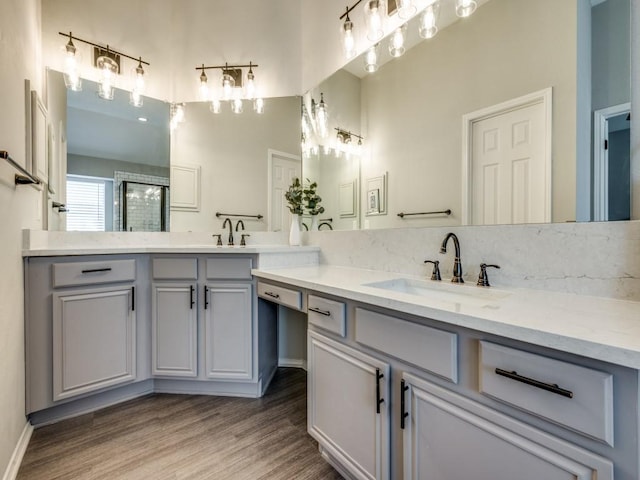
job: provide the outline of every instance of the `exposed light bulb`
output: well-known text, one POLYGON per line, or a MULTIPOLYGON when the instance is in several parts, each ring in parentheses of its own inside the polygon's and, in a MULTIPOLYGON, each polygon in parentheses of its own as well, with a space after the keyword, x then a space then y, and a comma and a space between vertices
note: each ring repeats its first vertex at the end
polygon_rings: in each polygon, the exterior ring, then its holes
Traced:
POLYGON ((130 96, 130 104, 136 107, 141 107, 143 103, 142 95, 145 89, 145 73, 143 68, 141 58, 138 65, 134 71, 134 84, 130 96))
POLYGON ((394 31, 390 38, 389 45, 389 52, 392 57, 399 57, 405 53, 405 45, 404 47, 405 40, 406 24, 405 24, 394 31))
POLYGON ((378 45, 376 44, 368 49, 365 55, 365 71, 369 73, 373 73, 377 71, 378 67, 377 60, 378 62, 378 55, 377 51, 378 45))
POLYGON ((199 77, 199 94, 200 100, 204 101, 208 101, 210 96, 210 90, 208 84, 208 80, 207 76, 205 72, 204 64, 203 63, 201 75, 199 77))
POLYGON ((235 86, 235 81, 231 75, 225 70, 223 70, 222 84, 223 96, 224 100, 230 100, 233 94, 233 90, 235 86))
POLYGON ((477 4, 475 0, 456 0, 455 7, 457 17, 467 17, 474 13, 475 9, 476 11, 477 4))
POLYGON ((353 33, 353 23, 350 19, 348 15, 348 8, 347 10, 347 15, 344 23, 341 28, 342 37, 342 41, 343 51, 346 59, 350 59, 354 57, 356 52, 355 47, 355 39, 353 33))
POLYGON ((413 0, 396 0, 398 16, 402 19, 408 19, 416 13, 417 9, 413 4, 413 0))
POLYGON ((245 98, 252 100, 255 98, 256 94, 255 76, 252 70, 251 62, 250 64, 249 71, 247 77, 247 82, 245 88, 245 98))
POLYGON ((321 98, 319 103, 316 109, 316 120, 318 133, 321 138, 326 138, 328 135, 328 114, 327 105, 324 101, 323 97, 323 93, 321 93, 321 98))
POLYGON ((423 38, 427 39, 432 38, 437 34, 438 30, 437 21, 439 16, 440 2, 436 1, 426 8, 421 15, 419 25, 419 35, 423 38))
POLYGON ((65 46, 63 74, 66 87, 73 91, 80 91, 82 86, 79 70, 79 55, 74 44, 73 44, 71 31, 70 33, 68 42, 65 46))
POLYGON ((367 38, 371 41, 379 41, 384 35, 384 21, 387 15, 386 0, 368 0, 365 4, 364 9, 365 19, 367 27, 367 38))
POLYGON ((109 101, 114 99, 115 76, 118 72, 118 65, 109 55, 109 50, 107 46, 106 54, 98 58, 97 65, 100 72, 100 78, 98 88, 98 96, 109 101))

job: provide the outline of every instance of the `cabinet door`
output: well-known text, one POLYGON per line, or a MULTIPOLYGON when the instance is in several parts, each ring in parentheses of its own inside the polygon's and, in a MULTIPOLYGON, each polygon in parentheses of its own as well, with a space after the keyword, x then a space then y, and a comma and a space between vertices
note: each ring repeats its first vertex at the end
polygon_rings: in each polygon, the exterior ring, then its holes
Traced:
POLYGON ((136 376, 135 301, 133 287, 120 285, 107 288, 79 290, 53 294, 53 400, 59 400, 134 380, 136 376))
POLYGON ((389 364, 311 331, 308 340, 309 369, 308 374, 308 431, 319 443, 322 451, 350 472, 353 477, 359 479, 388 479, 390 454, 389 433, 389 364))
POLYGON ((208 284, 205 290, 204 308, 205 316, 205 355, 206 377, 212 379, 235 379, 250 380, 252 376, 252 284, 208 284))
POLYGON ((152 372, 155 375, 187 377, 195 377, 197 373, 197 313, 195 285, 186 283, 166 284, 157 284, 153 285, 152 314, 152 372))
POLYGON ((404 479, 448 480, 453 479, 496 480, 574 480, 613 480, 613 466, 610 461, 486 407, 469 399, 405 373, 403 377, 407 412, 403 441, 404 459, 404 479))

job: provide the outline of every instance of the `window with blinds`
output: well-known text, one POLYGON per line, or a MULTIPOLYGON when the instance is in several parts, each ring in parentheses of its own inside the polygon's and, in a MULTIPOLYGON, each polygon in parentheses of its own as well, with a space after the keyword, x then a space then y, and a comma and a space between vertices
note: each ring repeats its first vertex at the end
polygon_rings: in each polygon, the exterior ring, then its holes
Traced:
POLYGON ((111 210, 109 200, 112 196, 112 181, 106 179, 67 175, 67 231, 103 231, 110 230, 111 221, 109 217, 111 210))

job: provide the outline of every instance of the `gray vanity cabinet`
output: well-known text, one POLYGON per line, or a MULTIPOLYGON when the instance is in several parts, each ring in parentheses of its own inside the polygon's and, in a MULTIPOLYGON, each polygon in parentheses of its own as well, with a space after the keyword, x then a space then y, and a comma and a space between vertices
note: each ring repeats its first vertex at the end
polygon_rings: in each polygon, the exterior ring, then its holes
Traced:
POLYGON ((197 277, 198 279, 197 258, 154 258, 152 262, 152 330, 152 372, 154 376, 185 377, 196 377, 198 373, 197 366, 198 351, 197 346, 198 336, 197 277))
POLYGON ((308 357, 309 361, 308 382, 308 431, 318 442, 324 456, 339 464, 337 468, 345 468, 353 478, 365 480, 376 479, 381 480, 390 479, 390 400, 389 396, 390 374, 389 364, 313 331, 308 332, 308 357))
POLYGON ((135 383, 149 375, 145 337, 148 324, 145 319, 148 309, 145 292, 140 292, 139 258, 132 256, 101 256, 30 258, 25 260, 25 290, 26 400, 27 413, 37 412, 55 406, 63 406, 73 400, 86 398, 92 394, 135 383))
POLYGON ((479 480, 513 479, 526 480, 613 480, 613 465, 610 461, 523 423, 472 400, 406 372, 402 374, 405 411, 406 415, 403 436, 404 480, 429 479, 462 479, 471 478, 479 480))

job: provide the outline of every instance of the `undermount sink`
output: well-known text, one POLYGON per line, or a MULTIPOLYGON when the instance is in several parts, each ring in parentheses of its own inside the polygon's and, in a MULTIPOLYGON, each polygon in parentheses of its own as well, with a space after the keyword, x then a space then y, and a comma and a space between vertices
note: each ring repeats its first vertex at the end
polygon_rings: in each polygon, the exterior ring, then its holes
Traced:
POLYGON ((405 278, 398 278, 389 280, 362 284, 366 287, 369 287, 416 296, 440 302, 481 307, 485 306, 489 307, 497 301, 505 298, 509 296, 509 292, 488 289, 483 287, 469 286, 457 284, 441 283, 405 278))

